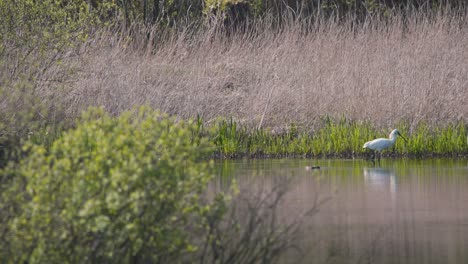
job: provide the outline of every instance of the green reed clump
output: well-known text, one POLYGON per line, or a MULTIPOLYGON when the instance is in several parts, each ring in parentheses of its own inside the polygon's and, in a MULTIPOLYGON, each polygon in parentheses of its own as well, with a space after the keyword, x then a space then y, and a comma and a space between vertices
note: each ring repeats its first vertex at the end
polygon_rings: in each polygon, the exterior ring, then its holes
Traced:
POLYGON ((468 149, 468 139, 467 126, 462 122, 457 124, 451 124, 444 129, 437 130, 438 135, 432 145, 434 153, 440 153, 449 152, 454 154, 459 153, 467 153, 468 149))
POLYGON ((222 119, 216 126, 214 130, 214 135, 215 134, 213 139, 215 144, 218 148, 218 150, 221 154, 229 156, 233 156, 238 153, 246 151, 242 148, 244 144, 243 142, 249 139, 249 136, 246 132, 245 128, 238 128, 237 123, 232 118, 228 121, 222 119))
POLYGON ((312 144, 312 153, 314 156, 325 155, 347 155, 349 156, 363 153, 362 144, 377 134, 375 129, 367 122, 358 122, 346 119, 344 117, 337 121, 335 121, 329 117, 327 117, 322 120, 322 124, 312 137, 313 137, 312 144))
POLYGON ((400 122, 391 128, 377 128, 369 122, 351 120, 344 117, 338 120, 328 117, 323 117, 316 129, 301 128, 293 123, 281 133, 275 133, 268 129, 261 129, 249 130, 232 120, 226 121, 220 121, 210 133, 217 147, 216 154, 226 157, 247 156, 294 156, 298 155, 319 156, 339 156, 352 157, 366 155, 367 150, 362 148, 364 143, 375 138, 385 138, 393 128, 398 128, 403 135, 407 138, 408 142, 398 139, 394 147, 385 151, 383 155, 402 156, 439 156, 448 155, 452 156, 468 154, 467 129, 466 125, 462 122, 434 128, 422 123, 411 129, 408 123, 400 122))
POLYGON ((468 142, 467 126, 462 122, 458 123, 452 123, 443 127, 431 128, 426 124, 424 123, 419 124, 413 131, 408 131, 408 125, 402 125, 401 132, 408 135, 408 142, 406 143, 402 141, 397 141, 395 148, 395 153, 406 153, 411 156, 451 155, 453 156, 458 155, 468 155, 468 142))

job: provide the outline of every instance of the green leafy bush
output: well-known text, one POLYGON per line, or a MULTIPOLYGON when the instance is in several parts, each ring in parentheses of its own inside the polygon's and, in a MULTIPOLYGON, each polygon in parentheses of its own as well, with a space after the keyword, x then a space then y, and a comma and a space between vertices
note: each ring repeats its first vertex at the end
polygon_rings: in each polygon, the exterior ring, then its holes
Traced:
POLYGON ((217 196, 215 204, 209 204, 203 195, 208 182, 212 177, 212 163, 207 161, 206 155, 212 152, 211 145, 204 139, 192 140, 196 126, 191 122, 176 122, 167 116, 145 109, 125 113, 117 118, 110 117, 101 110, 94 109, 86 113, 76 128, 65 133, 47 149, 40 145, 28 145, 27 150, 30 154, 16 166, 10 166, 0 173, 2 197, 0 207, 3 216, 0 230, 2 234, 0 259, 8 259, 16 263, 26 261, 30 263, 57 263, 158 262, 169 263, 175 258, 197 250, 195 237, 190 234, 205 230, 203 217, 223 212, 224 205, 222 196, 217 196))

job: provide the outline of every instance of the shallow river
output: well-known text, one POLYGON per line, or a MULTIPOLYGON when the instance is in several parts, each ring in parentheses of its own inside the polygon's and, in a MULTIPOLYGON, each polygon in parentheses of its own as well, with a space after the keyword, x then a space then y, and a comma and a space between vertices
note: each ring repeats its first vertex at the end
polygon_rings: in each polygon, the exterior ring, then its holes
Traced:
POLYGON ((289 179, 289 190, 278 214, 285 220, 296 217, 311 208, 319 201, 324 201, 318 207, 318 212, 304 218, 301 230, 301 236, 296 239, 301 249, 300 259, 285 257, 282 262, 317 263, 468 263, 468 160, 436 159, 415 160, 407 159, 383 159, 379 166, 363 160, 352 160, 270 159, 263 160, 249 160, 223 161, 216 164, 219 176, 217 186, 227 186, 234 177, 241 191, 259 192, 285 182, 285 178, 289 179), (311 169, 310 166, 319 166, 321 169, 311 169))

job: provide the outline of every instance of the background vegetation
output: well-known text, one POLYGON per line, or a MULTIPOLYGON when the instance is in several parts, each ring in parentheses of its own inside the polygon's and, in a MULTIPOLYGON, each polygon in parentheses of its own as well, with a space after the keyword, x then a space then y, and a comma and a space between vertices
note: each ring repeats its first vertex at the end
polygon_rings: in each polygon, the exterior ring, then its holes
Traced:
POLYGON ((224 262, 241 257, 247 260, 272 262, 290 243, 294 225, 282 229, 270 223, 276 223, 274 210, 281 199, 282 192, 253 204, 245 215, 233 212, 240 207, 228 207, 227 195, 207 193, 205 187, 212 176, 208 156, 233 157, 237 155, 362 155, 362 143, 398 127, 410 139, 407 145, 398 143, 393 153, 412 155, 466 155, 468 151, 467 133, 468 113, 468 29, 465 1, 345 1, 185 0, 149 1, 77 0, 14 1, 0 0, 0 204, 1 260, 17 262, 63 262, 72 261, 173 262, 195 257, 202 262, 224 262), (142 104, 166 113, 172 118, 147 110, 126 112, 142 104), (221 235, 237 228, 242 231, 227 239, 221 235), (229 211, 245 218, 228 220, 229 211), (82 113, 95 105, 104 110, 92 110, 83 117, 82 113), (245 245, 256 246, 254 251, 246 250, 245 245), (241 243, 254 234, 250 244, 241 243))
POLYGON ((452 124, 468 124, 468 75, 466 7, 463 1, 283 1, 120 1, 36 1, 26 1, 1 1, 0 82, 0 155, 3 163, 18 156, 13 150, 23 140, 31 140, 48 145, 64 130, 71 127, 84 110, 91 106, 103 106, 107 112, 116 115, 137 105, 146 105, 183 119, 199 116, 208 125, 219 117, 232 118, 239 128, 254 129, 265 128, 273 134, 287 133, 293 123, 300 132, 311 134, 324 124, 320 120, 326 116, 338 121, 343 116, 348 120, 369 123, 383 135, 402 122, 406 124, 410 136, 421 123, 432 133, 452 124), (372 12, 376 7, 383 12, 372 12))

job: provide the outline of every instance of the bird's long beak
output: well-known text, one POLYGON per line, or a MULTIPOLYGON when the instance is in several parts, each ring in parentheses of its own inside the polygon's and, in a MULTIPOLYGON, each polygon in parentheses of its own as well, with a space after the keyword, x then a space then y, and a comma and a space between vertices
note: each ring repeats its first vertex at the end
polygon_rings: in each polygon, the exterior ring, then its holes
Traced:
POLYGON ((408 142, 406 138, 404 137, 398 132, 398 134, 405 142, 406 144, 408 142))

